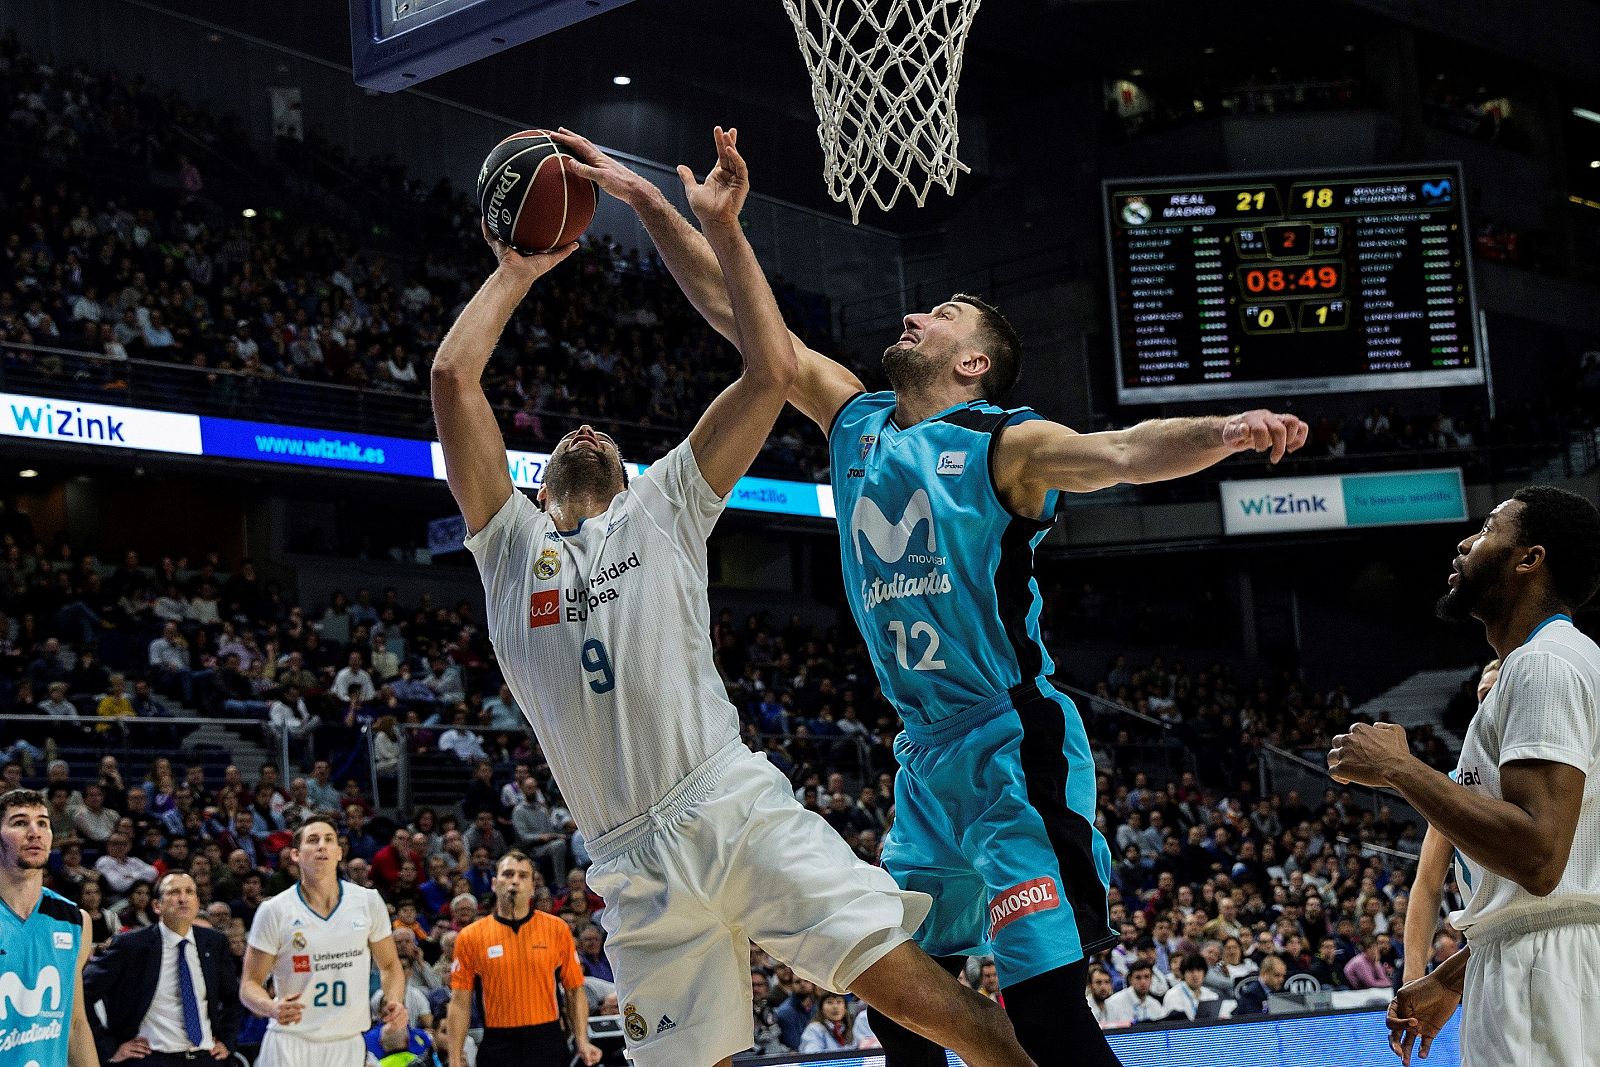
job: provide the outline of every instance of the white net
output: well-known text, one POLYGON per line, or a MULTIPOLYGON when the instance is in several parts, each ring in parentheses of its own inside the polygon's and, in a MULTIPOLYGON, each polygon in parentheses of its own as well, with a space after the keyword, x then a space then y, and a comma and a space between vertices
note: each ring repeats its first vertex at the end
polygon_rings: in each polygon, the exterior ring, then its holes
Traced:
POLYGON ((934 183, 953 194, 957 175, 969 169, 959 161, 956 99, 966 39, 981 0, 784 0, 811 77, 829 194, 837 202, 848 202, 855 222, 869 197, 881 210, 889 211, 905 189, 921 207, 934 183))

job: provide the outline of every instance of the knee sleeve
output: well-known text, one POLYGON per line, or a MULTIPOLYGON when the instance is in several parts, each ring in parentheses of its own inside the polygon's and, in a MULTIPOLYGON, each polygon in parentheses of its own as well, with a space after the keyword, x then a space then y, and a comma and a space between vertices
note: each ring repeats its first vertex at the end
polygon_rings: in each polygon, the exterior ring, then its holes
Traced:
POLYGON ((1121 1063, 1109 1046, 1085 999, 1089 962, 1085 959, 1006 988, 1001 992, 1005 1008, 1022 1047, 1039 1064, 1058 1062, 1062 1049, 1071 1049, 1074 1067, 1121 1067, 1121 1063))

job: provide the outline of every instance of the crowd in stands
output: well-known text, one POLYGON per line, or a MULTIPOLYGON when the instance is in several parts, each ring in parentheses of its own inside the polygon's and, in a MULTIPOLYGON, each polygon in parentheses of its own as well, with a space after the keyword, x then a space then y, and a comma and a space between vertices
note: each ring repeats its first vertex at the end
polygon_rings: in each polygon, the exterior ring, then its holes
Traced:
MULTIPOLYGON (((196 876, 207 916, 242 948, 242 927, 262 900, 294 879, 285 844, 297 815, 312 808, 343 812, 348 878, 380 889, 415 944, 417 982, 431 993, 454 931, 483 912, 495 857, 514 845, 534 856, 542 884, 535 903, 572 922, 594 978, 610 976, 594 914, 604 906, 582 883, 588 853, 468 605, 402 604, 392 588, 303 610, 245 561, 146 565, 131 551, 114 567, 69 549, 25 551, 11 536, 0 549, 0 721, 5 783, 43 787, 58 834, 53 885, 89 909, 100 938, 150 922, 150 886, 163 870, 186 869, 196 876), (160 720, 198 712, 289 740, 290 768, 208 765, 204 748, 175 745, 189 726, 160 720), (459 767, 447 804, 382 811, 360 782, 390 782, 403 757, 459 767)), ((1261 790, 1264 745, 1320 759, 1333 735, 1355 721, 1345 688, 1318 689, 1288 675, 1238 679, 1222 668, 1116 658, 1081 699, 1100 772, 1098 825, 1115 857, 1110 917, 1119 942, 1098 956, 1088 995, 1108 1025, 1201 1012, 1211 993, 1245 1014, 1297 974, 1335 989, 1387 986, 1403 956, 1409 864, 1422 828, 1347 792, 1310 796, 1261 790)), ((880 697, 864 647, 854 632, 722 611, 712 626, 715 654, 751 749, 764 751, 863 860, 875 861, 892 820, 895 716, 880 697)), ((871 1040, 830 1015, 839 1010, 770 960, 753 980, 766 985, 771 1032, 758 1005, 755 1043, 792 1048, 818 1015, 834 1043, 871 1040)), ((1418 754, 1439 767, 1453 764, 1440 738, 1424 730, 1411 739, 1418 754)), ((594 986, 595 1009, 604 1008, 605 986, 594 986)), ((1042 619, 1051 642, 1057 614, 1042 619)))
MULTIPOLYGON (((285 163, 257 158, 231 119, 219 119, 135 78, 51 65, 22 52, 13 36, 0 36, 0 99, 9 111, 3 137, 21 165, 0 182, 1 340, 101 354, 93 363, 8 347, 7 373, 69 384, 84 398, 126 396, 129 358, 171 365, 192 408, 225 414, 311 407, 298 383, 338 385, 389 396, 420 395, 427 389, 430 361, 446 329, 491 267, 471 200, 446 188, 418 191, 390 164, 368 163, 377 184, 408 210, 395 215, 396 236, 430 251, 414 258, 377 246, 342 213, 320 214, 309 200, 304 217, 247 219, 208 200, 188 137, 253 168, 284 169, 285 163), (131 180, 152 174, 175 174, 175 189, 153 189, 131 180)), ((581 420, 611 429, 626 451, 654 456, 674 444, 740 368, 737 353, 704 325, 657 261, 592 234, 580 254, 541 284, 529 305, 513 319, 484 381, 513 445, 548 446, 581 420)), ((775 472, 812 477, 821 448, 791 415, 769 444, 765 465, 775 472)), ((777 292, 800 327, 815 299, 779 283, 777 292)), ((386 425, 384 432, 422 434, 431 424, 425 404, 417 404, 409 426, 386 425)), ((284 146, 296 158, 334 150, 315 141, 284 146)), ((355 397, 324 395, 315 404, 351 413, 355 397)), ((365 187, 364 200, 384 200, 365 187)))

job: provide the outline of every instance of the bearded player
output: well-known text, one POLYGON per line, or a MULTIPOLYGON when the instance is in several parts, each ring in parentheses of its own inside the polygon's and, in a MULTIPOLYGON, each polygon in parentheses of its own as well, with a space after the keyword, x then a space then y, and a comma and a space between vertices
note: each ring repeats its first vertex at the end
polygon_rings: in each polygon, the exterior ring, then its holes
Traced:
MULTIPOLYGON (((906 724, 897 741, 896 822, 885 841, 882 864, 902 887, 932 894, 935 904, 918 942, 953 967, 968 954, 994 955, 1007 1009, 1024 1048, 1042 1063, 1071 1048, 1074 1063, 1095 1067, 1117 1063, 1083 998, 1088 955, 1116 941, 1108 921, 1109 849, 1095 826, 1095 771, 1083 722, 1073 703, 1049 684, 1053 666, 1039 633, 1040 596, 1033 575, 1033 551, 1049 530, 1061 493, 1166 480, 1200 471, 1241 450, 1270 451, 1273 462, 1304 444, 1308 428, 1296 417, 1257 410, 1231 417, 1152 420, 1127 430, 1080 435, 1027 409, 997 406, 1021 370, 1021 341, 999 311, 976 297, 959 294, 930 311, 906 315, 903 333, 882 357, 893 390, 867 394, 852 372, 788 335, 799 365, 787 398, 828 436, 847 598, 872 655, 882 691, 906 724)), ((655 187, 564 130, 555 139, 582 161, 576 169, 636 210, 675 279, 711 326, 731 339, 737 328, 724 274, 706 241, 655 187)), ((945 1064, 941 1049, 876 1014, 871 1023, 895 1067, 945 1064)))
POLYGON ((594 861, 588 882, 607 902, 600 918, 616 973, 630 1058, 641 1067, 722 1066, 751 1045, 750 941, 754 941, 826 989, 850 990, 920 1032, 951 1045, 974 1067, 1029 1064, 1002 1011, 946 974, 909 940, 929 905, 925 894, 903 891, 881 870, 862 864, 823 819, 799 806, 786 779, 763 756, 747 751, 709 648, 706 538, 768 435, 794 381, 795 357, 776 305, 737 221, 749 184, 731 135, 717 130, 718 164, 702 185, 681 167, 687 195, 709 236, 708 251, 727 275, 744 373, 711 404, 686 440, 629 483, 616 442, 586 425, 562 438, 549 459, 538 506, 514 489, 500 432, 481 384, 482 372, 506 323, 533 283, 576 247, 525 257, 491 240, 500 264, 446 336, 432 370, 432 398, 450 486, 472 534, 466 540, 484 579, 490 633, 508 685, 528 715, 594 861))

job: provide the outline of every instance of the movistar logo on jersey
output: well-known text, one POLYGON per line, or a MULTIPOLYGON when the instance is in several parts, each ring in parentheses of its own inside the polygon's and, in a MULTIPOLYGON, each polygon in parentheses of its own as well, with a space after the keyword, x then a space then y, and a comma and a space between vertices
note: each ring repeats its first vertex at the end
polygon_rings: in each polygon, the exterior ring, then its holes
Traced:
POLYGON ((29 988, 18 973, 11 971, 0 974, 0 1021, 7 1020, 12 1009, 25 1018, 36 1017, 46 1010, 46 1002, 51 1006, 48 1010, 59 1010, 61 1005, 61 980, 59 971, 55 966, 51 965, 41 968, 33 987, 29 988))
POLYGON ((850 520, 851 535, 858 563, 864 563, 862 539, 866 540, 880 560, 886 563, 896 563, 904 559, 911 540, 918 527, 926 522, 926 551, 930 554, 937 552, 937 541, 929 495, 925 489, 918 489, 910 498, 898 522, 891 522, 876 502, 863 495, 858 499, 850 520))

